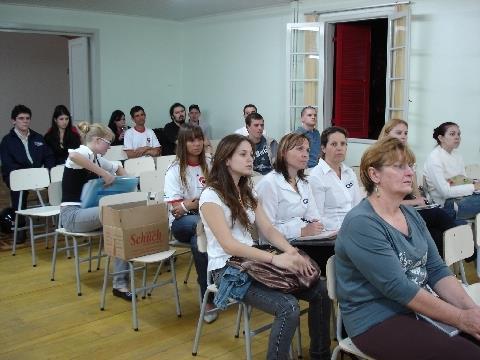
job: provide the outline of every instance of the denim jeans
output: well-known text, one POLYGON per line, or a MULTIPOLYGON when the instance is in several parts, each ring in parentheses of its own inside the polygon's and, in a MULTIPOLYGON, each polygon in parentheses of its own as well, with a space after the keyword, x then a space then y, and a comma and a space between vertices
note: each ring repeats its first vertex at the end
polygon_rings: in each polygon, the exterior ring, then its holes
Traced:
POLYGON ((245 303, 275 316, 270 333, 267 354, 267 359, 288 359, 289 349, 296 329, 299 324, 300 308, 297 298, 308 301, 309 305, 308 319, 310 342, 310 359, 330 359, 330 319, 331 303, 328 297, 325 280, 320 280, 316 285, 309 289, 297 294, 285 294, 277 290, 271 289, 260 283, 253 281, 244 298, 245 303))
POLYGON ((477 213, 480 213, 480 194, 475 194, 467 196, 457 199, 447 199, 443 208, 447 211, 454 211, 454 204, 457 204, 458 209, 456 213, 456 219, 461 220, 473 219, 477 213))
POLYGON ((173 235, 178 241, 191 244, 191 249, 197 274, 197 281, 200 287, 202 300, 207 288, 207 275, 208 257, 207 253, 202 253, 198 251, 197 243, 196 228, 200 217, 196 214, 187 214, 173 221, 171 225, 171 230, 173 235))

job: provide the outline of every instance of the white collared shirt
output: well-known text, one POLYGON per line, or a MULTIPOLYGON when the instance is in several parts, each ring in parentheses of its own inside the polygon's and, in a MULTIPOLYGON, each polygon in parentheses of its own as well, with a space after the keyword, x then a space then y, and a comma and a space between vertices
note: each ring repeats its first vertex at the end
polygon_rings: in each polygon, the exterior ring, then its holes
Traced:
POLYGON ((475 189, 473 184, 467 184, 455 186, 450 186, 447 180, 458 175, 466 175, 464 162, 460 154, 454 149, 450 154, 440 146, 436 146, 434 150, 430 153, 425 162, 423 174, 425 177, 428 192, 436 203, 443 205, 446 199, 471 195, 475 189))
MULTIPOLYGON (((315 220, 322 220, 318 212, 314 197, 308 182, 297 178, 297 184, 298 192, 287 182, 282 174, 272 171, 261 179, 258 183, 255 188, 259 201, 264 209, 267 216, 274 227, 288 239, 294 239, 301 236, 301 229, 308 225, 308 221, 315 220)), ((261 243, 268 242, 260 232, 260 239, 261 243)))
POLYGON ((31 164, 33 164, 33 161, 29 152, 28 143, 28 138, 30 134, 30 133, 29 129, 26 136, 25 136, 21 133, 15 128, 14 129, 15 132, 22 142, 24 146, 26 153, 26 155, 31 164))
POLYGON ((341 178, 338 177, 336 173, 323 159, 319 159, 319 163, 310 171, 309 181, 319 212, 321 218, 326 230, 338 230, 341 226, 344 218, 349 211, 361 201, 361 196, 357 178, 353 170, 344 164, 341 165, 341 178))

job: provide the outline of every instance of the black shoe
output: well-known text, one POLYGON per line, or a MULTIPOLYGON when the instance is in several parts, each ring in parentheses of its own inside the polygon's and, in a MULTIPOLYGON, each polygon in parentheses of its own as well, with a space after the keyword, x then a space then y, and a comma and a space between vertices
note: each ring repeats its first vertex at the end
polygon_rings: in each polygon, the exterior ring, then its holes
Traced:
POLYGON ((124 292, 123 292, 118 289, 115 289, 115 287, 112 291, 113 295, 115 296, 123 299, 130 302, 132 301, 132 294, 130 291, 124 292))
POLYGON ((26 239, 26 231, 24 230, 20 230, 22 231, 17 231, 17 236, 16 245, 25 243, 26 239))

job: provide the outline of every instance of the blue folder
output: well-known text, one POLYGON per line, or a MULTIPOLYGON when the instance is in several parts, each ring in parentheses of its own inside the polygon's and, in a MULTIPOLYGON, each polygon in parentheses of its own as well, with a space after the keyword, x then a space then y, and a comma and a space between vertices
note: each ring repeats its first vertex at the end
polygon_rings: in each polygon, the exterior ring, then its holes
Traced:
POLYGON ((136 191, 138 184, 138 178, 134 177, 122 177, 117 176, 114 181, 110 186, 106 187, 104 186, 104 182, 102 178, 94 179, 88 181, 83 187, 81 195, 81 208, 86 208, 97 207, 99 204, 99 200, 104 196, 117 194, 136 191))

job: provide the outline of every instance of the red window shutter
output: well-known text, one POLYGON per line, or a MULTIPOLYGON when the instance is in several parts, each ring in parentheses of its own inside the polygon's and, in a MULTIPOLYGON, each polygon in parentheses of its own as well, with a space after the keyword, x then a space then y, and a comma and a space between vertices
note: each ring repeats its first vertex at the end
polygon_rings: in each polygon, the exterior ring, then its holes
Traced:
POLYGON ((334 125, 343 127, 347 129, 350 137, 361 138, 368 138, 369 114, 370 81, 371 45, 371 28, 367 25, 344 23, 346 24, 337 24, 336 28, 335 81, 335 108, 334 125))

